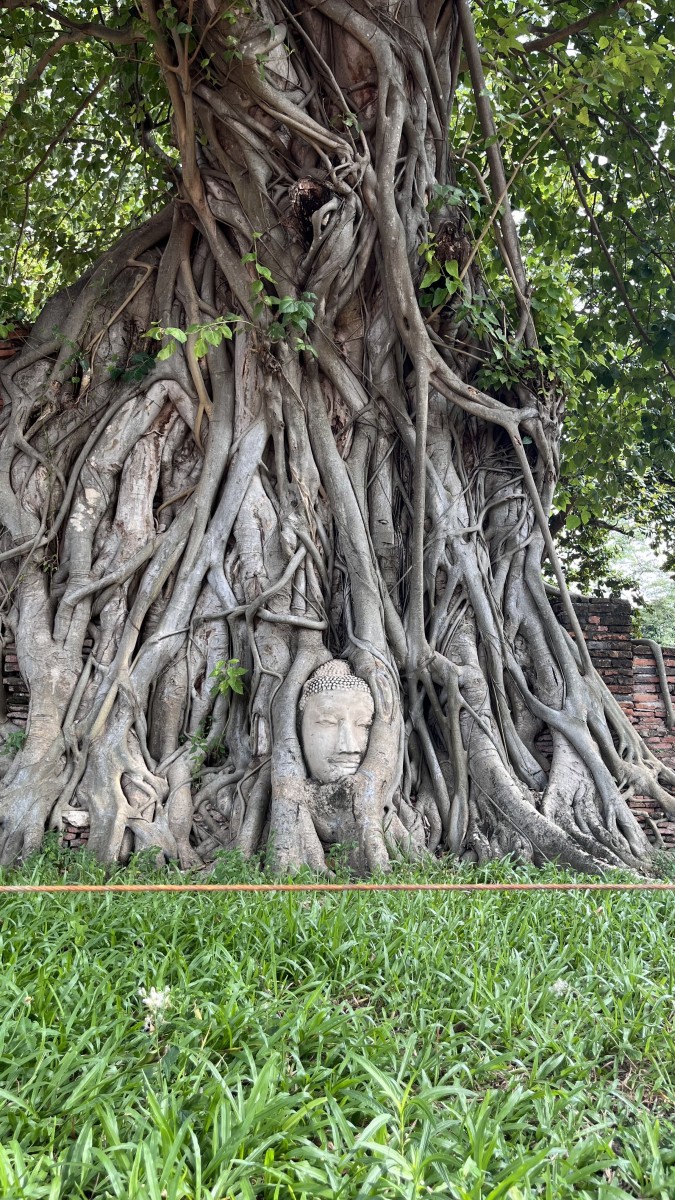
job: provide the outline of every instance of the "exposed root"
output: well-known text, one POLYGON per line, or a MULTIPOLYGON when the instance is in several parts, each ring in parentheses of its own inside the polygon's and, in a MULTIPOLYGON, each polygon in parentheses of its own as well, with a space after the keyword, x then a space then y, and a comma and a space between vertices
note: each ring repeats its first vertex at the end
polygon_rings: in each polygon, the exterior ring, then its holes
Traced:
MULTIPOLYGON (((426 205, 438 184, 454 183, 445 138, 461 25, 483 131, 491 122, 468 5, 404 6, 390 22, 343 0, 321 0, 296 15, 274 0, 223 28, 211 0, 190 4, 190 20, 209 65, 208 87, 185 40, 168 35, 151 0, 143 2, 171 101, 182 162, 181 193, 174 206, 126 236, 78 287, 49 304, 20 356, 5 367, 0 470, 2 637, 12 638, 31 698, 27 734, 0 783, 0 863, 27 856, 65 805, 89 810, 91 851, 107 862, 146 847, 190 870, 212 860, 219 847, 266 855, 278 870, 326 869, 330 847, 346 844, 356 873, 388 870, 392 858, 447 851, 467 862, 507 854, 592 872, 621 867, 649 872, 651 848, 627 803, 628 794, 652 795, 672 813, 675 775, 649 753, 594 670, 570 606, 575 645, 554 618, 540 576, 546 553, 564 586, 546 524, 557 468, 561 397, 546 378, 491 395, 476 387, 476 365, 491 347, 458 312, 462 299, 486 295, 476 255, 465 254, 461 292, 425 316, 418 302, 417 251, 424 238, 461 248, 469 239, 462 209, 426 205), (331 656, 345 657, 371 690, 375 714, 365 756, 352 776, 335 784, 309 779, 296 718, 301 691, 310 675, 331 656), (202 356, 195 332, 141 381, 115 380, 154 320, 171 329, 203 325, 223 317, 227 327, 202 356), (72 345, 91 356, 82 378, 73 382, 72 345), (243 694, 226 686, 233 659, 245 670, 243 694), (538 747, 546 728, 553 739, 550 763, 538 747), (309 293, 313 318, 297 317, 309 293)), ((515 293, 516 339, 531 349, 537 341, 497 142, 488 147, 495 241, 515 293)))

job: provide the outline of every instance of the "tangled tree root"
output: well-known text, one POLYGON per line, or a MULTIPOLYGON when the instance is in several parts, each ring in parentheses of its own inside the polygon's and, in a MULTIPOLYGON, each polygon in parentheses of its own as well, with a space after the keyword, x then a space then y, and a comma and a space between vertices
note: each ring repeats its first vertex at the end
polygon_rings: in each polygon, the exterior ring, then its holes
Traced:
POLYGON ((514 292, 517 338, 529 352, 537 346, 525 278, 466 0, 427 6, 409 0, 395 12, 325 0, 294 16, 280 0, 266 0, 223 32, 215 0, 190 5, 191 21, 210 72, 201 76, 185 43, 160 26, 151 0, 143 3, 173 106, 183 173, 177 202, 121 240, 82 282, 51 301, 20 355, 2 373, 0 492, 3 637, 15 639, 20 670, 30 692, 28 737, 9 765, 0 794, 0 863, 10 863, 38 847, 46 824, 70 805, 90 812, 90 847, 101 860, 125 860, 133 849, 152 847, 189 868, 229 846, 249 856, 267 844, 277 869, 326 868, 326 847, 348 841, 356 871, 387 870, 392 855, 446 851, 477 863, 506 854, 591 871, 622 866, 648 871, 651 847, 626 802, 633 792, 653 797, 672 813, 674 774, 650 755, 590 663, 555 557, 546 519, 556 475, 561 397, 542 376, 492 396, 475 386, 476 367, 490 355, 490 337, 471 328, 465 305, 486 295, 462 209, 426 201, 454 177, 446 135, 462 38, 489 152, 492 197, 504 203, 493 232, 514 292), (295 720, 301 688, 330 655, 347 657, 373 693, 375 717, 364 761, 348 783, 321 785, 308 778, 295 720), (417 298, 418 244, 431 238, 464 265, 462 288, 425 319, 417 298), (160 329, 211 325, 205 346, 197 328, 140 379, 124 370, 154 320, 160 329), (556 570, 577 642, 557 624, 541 581, 545 554, 556 570), (223 686, 231 659, 246 671, 243 694, 223 686), (90 365, 73 380, 73 345, 90 365), (240 51, 227 53, 233 28, 240 51), (539 747, 548 730, 551 758, 539 747))

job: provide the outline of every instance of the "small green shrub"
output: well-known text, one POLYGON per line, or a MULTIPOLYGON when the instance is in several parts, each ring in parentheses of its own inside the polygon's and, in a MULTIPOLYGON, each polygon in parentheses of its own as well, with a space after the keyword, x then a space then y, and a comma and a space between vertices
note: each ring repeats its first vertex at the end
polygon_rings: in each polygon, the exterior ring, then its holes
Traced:
POLYGON ((27 735, 25 731, 21 730, 17 730, 10 733, 0 747, 0 755, 7 756, 14 756, 18 751, 22 749, 25 743, 27 735))

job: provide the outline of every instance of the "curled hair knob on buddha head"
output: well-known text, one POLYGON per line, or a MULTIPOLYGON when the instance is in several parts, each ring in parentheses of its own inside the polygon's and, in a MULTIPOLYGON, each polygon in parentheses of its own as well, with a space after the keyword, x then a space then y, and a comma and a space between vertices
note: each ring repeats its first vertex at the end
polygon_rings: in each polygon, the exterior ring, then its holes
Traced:
POLYGON ((349 664, 346 660, 332 659, 314 672, 307 681, 303 687, 299 704, 300 714, 304 712, 307 699, 311 695, 326 691, 354 689, 366 693, 372 700, 372 694, 367 683, 353 673, 349 664))

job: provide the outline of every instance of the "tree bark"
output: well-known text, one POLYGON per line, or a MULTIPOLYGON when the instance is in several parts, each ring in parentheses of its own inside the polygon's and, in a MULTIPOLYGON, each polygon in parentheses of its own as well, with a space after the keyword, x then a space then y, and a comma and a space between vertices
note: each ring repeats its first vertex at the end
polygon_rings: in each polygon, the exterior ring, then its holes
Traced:
POLYGON ((78 285, 50 301, 21 354, 2 371, 0 493, 3 638, 12 638, 31 699, 26 740, 11 762, 0 791, 0 863, 11 863, 39 847, 45 826, 68 804, 89 809, 91 849, 104 861, 149 847, 189 868, 211 860, 219 848, 266 853, 277 869, 326 869, 330 845, 347 842, 356 871, 387 870, 393 856, 442 852, 476 862, 508 854, 593 872, 620 865, 649 872, 651 847, 627 804, 631 793, 653 796, 673 813, 675 775, 649 753, 593 668, 560 573, 547 522, 555 481, 564 397, 541 367, 526 278, 467 0, 365 4, 318 0, 308 8, 267 0, 240 9, 211 0, 177 4, 173 29, 155 0, 144 0, 143 11, 170 98, 182 168, 179 195, 168 209, 124 237, 78 285), (489 327, 475 316, 491 304, 467 213, 442 190, 456 183, 454 150, 447 137, 462 46, 471 72, 477 116, 487 142, 494 239, 514 296, 507 322, 512 346, 523 342, 527 369, 496 393, 479 387, 479 371, 494 350, 489 327), (374 693, 375 717, 364 762, 348 784, 321 786, 308 778, 297 728, 298 699, 310 674, 331 656, 347 658, 374 693), (429 309, 420 308, 421 246, 461 281, 429 309), (542 561, 549 555, 577 641, 557 624, 542 581, 542 561), (170 358, 150 360, 145 335, 151 324, 184 332, 170 358), (225 664, 235 659, 246 670, 243 695, 226 687, 225 664))

